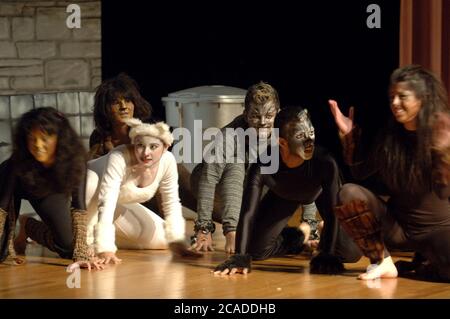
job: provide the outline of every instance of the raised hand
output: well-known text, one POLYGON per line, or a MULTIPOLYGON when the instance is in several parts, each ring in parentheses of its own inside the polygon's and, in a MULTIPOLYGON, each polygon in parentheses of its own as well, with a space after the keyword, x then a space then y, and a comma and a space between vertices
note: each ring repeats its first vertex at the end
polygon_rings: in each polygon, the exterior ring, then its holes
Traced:
POLYGON ((337 126, 339 130, 341 135, 347 135, 353 129, 354 123, 354 106, 350 107, 349 114, 348 118, 341 112, 336 101, 334 100, 329 100, 328 102, 332 113, 334 117, 337 126))

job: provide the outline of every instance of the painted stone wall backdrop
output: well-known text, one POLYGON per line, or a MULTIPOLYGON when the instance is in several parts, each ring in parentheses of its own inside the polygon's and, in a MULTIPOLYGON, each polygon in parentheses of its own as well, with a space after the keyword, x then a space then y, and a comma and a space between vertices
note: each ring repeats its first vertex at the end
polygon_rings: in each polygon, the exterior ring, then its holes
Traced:
POLYGON ((93 129, 92 108, 95 89, 101 82, 101 4, 99 0, 50 1, 28 0, 0 0, 0 162, 11 154, 11 137, 14 125, 19 117, 25 112, 33 108, 44 106, 55 107, 68 116, 72 125, 82 138, 87 148, 87 139, 93 129), (74 11, 66 9, 71 3, 80 7, 80 28, 68 28, 67 21, 74 11))
POLYGON ((0 95, 18 95, 16 94, 70 91, 94 91, 101 81, 101 2, 97 0, 49 1, 28 0, 0 0, 0 95), (80 8, 80 28, 69 28, 66 23, 67 18, 71 16, 72 11, 66 12, 67 7, 71 4, 77 4, 80 8))

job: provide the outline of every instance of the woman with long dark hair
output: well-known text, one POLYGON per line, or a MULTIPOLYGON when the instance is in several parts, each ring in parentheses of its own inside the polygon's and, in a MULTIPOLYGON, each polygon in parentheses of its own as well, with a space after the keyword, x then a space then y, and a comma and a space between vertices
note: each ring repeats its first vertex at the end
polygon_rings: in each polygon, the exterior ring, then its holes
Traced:
POLYGON ((21 117, 15 129, 12 156, 0 165, 0 236, 1 262, 9 256, 15 257, 13 245, 15 223, 20 212, 20 200, 27 199, 43 221, 39 221, 26 216, 20 216, 21 232, 16 241, 16 245, 21 252, 25 251, 26 238, 29 237, 64 258, 70 258, 82 266, 101 268, 96 262, 91 262, 92 257, 89 253, 86 238, 86 206, 85 199, 86 169, 86 153, 76 133, 70 125, 66 117, 55 109, 48 107, 30 110, 21 117))
POLYGON ((441 82, 430 72, 420 66, 412 65, 397 69, 391 74, 390 93, 392 117, 368 159, 364 161, 359 150, 359 130, 353 121, 353 108, 350 109, 349 118, 343 115, 335 101, 329 101, 344 147, 344 156, 355 178, 362 179, 374 174, 378 175, 388 190, 389 200, 385 201, 364 187, 354 184, 345 184, 339 194, 339 205, 335 212, 343 227, 354 240, 364 255, 368 257, 373 265, 366 273, 359 276, 360 279, 372 279, 380 277, 397 277, 399 273, 414 273, 428 278, 446 281, 450 280, 450 208, 449 204, 450 188, 450 112, 446 92, 441 82), (410 249, 416 252, 416 256, 412 263, 401 262, 394 265, 387 248, 410 249))
MULTIPOLYGON (((139 87, 135 80, 125 73, 121 73, 116 76, 102 82, 96 91, 93 111, 94 115, 95 128, 90 137, 88 159, 95 159, 107 154, 117 146, 131 143, 129 136, 130 127, 125 122, 132 118, 136 118, 145 123, 153 122, 151 119, 152 111, 152 107, 148 101, 144 99, 140 93, 139 87)), ((196 210, 196 201, 192 193, 190 186, 190 172, 180 163, 177 167, 179 173, 180 195, 183 205, 193 210, 196 210)), ((164 216, 161 204, 162 200, 158 192, 155 197, 144 205, 161 216, 164 216)))

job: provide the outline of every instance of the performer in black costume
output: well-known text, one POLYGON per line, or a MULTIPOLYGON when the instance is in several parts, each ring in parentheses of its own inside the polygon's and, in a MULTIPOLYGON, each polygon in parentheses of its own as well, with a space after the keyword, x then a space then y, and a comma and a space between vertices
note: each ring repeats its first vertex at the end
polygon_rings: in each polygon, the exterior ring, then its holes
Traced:
POLYGON ((79 266, 98 269, 103 269, 102 261, 93 256, 88 247, 86 237, 86 207, 85 198, 86 172, 85 153, 79 138, 66 117, 55 109, 50 107, 33 109, 23 115, 16 126, 14 138, 13 151, 11 157, 0 164, 0 263, 9 257, 18 263, 23 263, 21 259, 16 257, 15 247, 21 254, 25 253, 26 238, 29 237, 38 243, 57 253, 63 258, 72 258, 75 263, 69 265, 69 271, 79 266), (16 222, 20 209, 20 201, 27 198, 42 220, 41 222, 23 214, 20 219, 20 231, 13 246, 16 222))
POLYGON ((314 146, 315 136, 314 128, 309 118, 307 111, 297 107, 282 109, 277 116, 275 122, 275 128, 279 129, 280 168, 275 174, 262 174, 263 163, 255 163, 249 168, 237 230, 236 243, 236 253, 214 269, 216 274, 247 273, 250 269, 252 260, 261 260, 276 256, 301 253, 305 239, 305 234, 298 228, 286 227, 289 220, 299 205, 315 201, 322 218, 325 222, 321 240, 319 246, 320 252, 311 262, 311 272, 326 273, 336 273, 344 270, 342 262, 354 261, 360 254, 359 250, 348 236, 344 232, 340 231, 333 213, 338 192, 341 184, 339 170, 333 157, 322 148, 314 146), (261 199, 263 186, 268 186, 269 190, 261 199))
POLYGON ((446 92, 442 84, 433 74, 419 66, 407 66, 395 70, 391 76, 390 91, 392 118, 367 160, 360 155, 359 130, 353 121, 353 108, 350 109, 349 118, 343 115, 335 101, 329 101, 344 147, 344 156, 355 178, 361 179, 374 174, 381 178, 388 190, 389 200, 386 202, 366 188, 355 184, 345 184, 339 193, 339 205, 335 212, 343 227, 354 240, 373 265, 366 273, 359 275, 360 279, 372 279, 382 277, 397 277, 398 273, 403 274, 418 275, 426 279, 450 281, 450 207, 449 203, 450 187, 450 111, 446 92), (411 262, 399 262, 394 265, 387 248, 410 249, 416 251, 416 258, 411 262))

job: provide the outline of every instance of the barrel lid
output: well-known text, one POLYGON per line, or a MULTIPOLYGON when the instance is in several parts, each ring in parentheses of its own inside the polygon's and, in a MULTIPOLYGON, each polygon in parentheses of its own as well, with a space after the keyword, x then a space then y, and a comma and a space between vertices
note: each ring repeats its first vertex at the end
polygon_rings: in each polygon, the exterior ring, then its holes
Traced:
POLYGON ((196 100, 221 99, 243 99, 246 94, 246 90, 240 88, 228 86, 218 85, 212 85, 210 86, 200 86, 182 90, 168 94, 168 97, 161 98, 164 101, 168 101, 175 100, 183 102, 187 102, 196 100))

